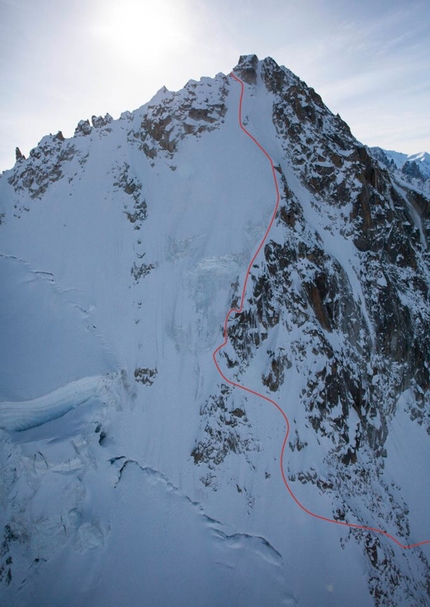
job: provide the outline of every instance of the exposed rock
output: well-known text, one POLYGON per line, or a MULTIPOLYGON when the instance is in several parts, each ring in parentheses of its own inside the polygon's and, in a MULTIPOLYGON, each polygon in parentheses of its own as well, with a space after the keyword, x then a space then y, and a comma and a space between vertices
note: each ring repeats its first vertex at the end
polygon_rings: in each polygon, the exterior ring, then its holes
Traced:
POLYGON ((32 198, 39 198, 45 193, 49 186, 62 178, 63 174, 63 166, 71 161, 76 154, 76 150, 72 142, 65 140, 60 130, 56 135, 50 135, 43 138, 37 147, 31 150, 29 158, 23 163, 24 157, 17 159, 17 163, 8 179, 8 183, 13 186, 16 193, 20 194, 24 192, 32 198))
POLYGON ((83 120, 79 121, 74 133, 75 136, 86 136, 90 134, 92 130, 92 128, 88 119, 87 120, 83 120))
POLYGON ((25 157, 21 152, 19 148, 20 147, 16 147, 15 152, 16 161, 19 162, 17 161, 25 160, 25 157))
MULTIPOLYGON (((236 407, 232 409, 230 404, 232 391, 229 386, 222 384, 219 393, 210 397, 202 407, 200 412, 205 422, 202 440, 198 440, 191 453, 195 465, 205 464, 209 470, 213 470, 223 462, 229 453, 242 454, 257 449, 257 445, 250 432, 245 438, 238 428, 245 427, 250 431, 250 425, 244 409, 236 407)), ((203 483, 207 484, 208 476, 204 474, 201 478, 203 483)), ((206 486, 212 486, 211 482, 206 486)))
POLYGON ((93 115, 91 119, 91 122, 94 128, 99 129, 105 127, 110 124, 112 123, 113 119, 111 115, 107 113, 104 117, 100 116, 97 116, 93 115))
POLYGON ((137 264, 134 262, 130 272, 134 279, 136 283, 140 281, 140 279, 146 276, 153 270, 156 268, 156 265, 152 263, 148 264, 144 263, 140 264, 137 264))
POLYGON ((216 129, 222 123, 227 110, 224 101, 227 94, 227 77, 220 75, 216 77, 218 86, 213 86, 206 78, 199 82, 190 81, 186 85, 181 96, 176 95, 163 88, 156 97, 161 96, 161 101, 156 104, 150 103, 141 117, 140 128, 131 130, 128 135, 130 143, 137 143, 150 161, 162 154, 169 158, 173 157, 179 143, 184 137, 192 135, 198 137, 203 133, 216 129), (204 104, 201 99, 205 98, 204 104))
POLYGON ((135 369, 134 374, 135 380, 145 385, 151 386, 154 382, 158 372, 156 368, 152 369, 148 368, 139 368, 141 367, 135 369))
POLYGON ((238 64, 235 69, 240 77, 243 81, 249 84, 256 84, 257 80, 257 74, 256 70, 258 65, 258 57, 255 55, 243 55, 245 56, 240 56, 238 64))

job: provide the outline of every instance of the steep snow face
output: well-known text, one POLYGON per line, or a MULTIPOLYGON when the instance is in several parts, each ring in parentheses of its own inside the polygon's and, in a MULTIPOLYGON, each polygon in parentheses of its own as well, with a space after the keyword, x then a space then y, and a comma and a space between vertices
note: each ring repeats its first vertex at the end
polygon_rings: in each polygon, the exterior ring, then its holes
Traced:
MULTIPOLYGON (((221 341, 226 310, 238 303, 247 267, 263 236, 275 205, 274 180, 266 156, 238 127, 239 85, 229 75, 189 82, 177 94, 162 89, 147 105, 114 121, 108 116, 80 122, 72 139, 51 135, 0 179, 0 271, 5 287, 0 296, 2 330, 0 399, 2 560, 0 597, 5 604, 82 605, 152 604, 263 605, 426 605, 429 599, 429 546, 403 551, 384 536, 317 521, 298 508, 286 491, 279 474, 279 458, 285 427, 277 409, 222 382, 211 356, 221 341)), ((273 158, 281 194, 280 208, 268 239, 252 269, 242 313, 229 320, 229 343, 218 358, 225 377, 273 398, 289 417, 291 430, 284 464, 292 490, 305 508, 331 519, 383 529, 406 545, 427 539, 430 486, 424 472, 429 453, 429 202, 425 195, 383 169, 315 93, 287 69, 252 55, 243 57, 233 72, 245 82, 242 122, 273 158)))
POLYGON ((2 373, 0 400, 20 401, 38 398, 81 377, 105 374, 117 368, 115 357, 109 352, 96 328, 88 322, 88 314, 79 304, 79 293, 70 289, 60 289, 51 272, 33 269, 24 260, 9 256, 0 256, 0 280, 2 287, 0 294, 0 330, 2 337, 0 341, 0 362, 2 373))

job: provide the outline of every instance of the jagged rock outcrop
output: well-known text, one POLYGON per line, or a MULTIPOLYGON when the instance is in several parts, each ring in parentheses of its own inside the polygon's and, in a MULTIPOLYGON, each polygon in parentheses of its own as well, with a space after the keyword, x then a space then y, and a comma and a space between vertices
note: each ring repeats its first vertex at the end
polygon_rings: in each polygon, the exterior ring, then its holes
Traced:
POLYGON ((15 152, 15 157, 17 162, 21 160, 25 160, 25 156, 22 153, 18 147, 16 147, 15 152))
MULTIPOLYGON (((228 91, 226 76, 219 74, 213 82, 209 79, 203 79, 198 83, 190 80, 185 86, 181 95, 169 91, 165 88, 161 89, 153 101, 148 105, 146 110, 139 118, 139 122, 128 133, 128 141, 138 145, 148 158, 152 160, 161 154, 171 159, 176 151, 178 142, 186 136, 192 135, 198 137, 203 133, 217 129, 223 121, 226 111, 226 107, 224 101, 228 91)), ((174 171, 176 166, 172 163, 171 167, 174 171)))

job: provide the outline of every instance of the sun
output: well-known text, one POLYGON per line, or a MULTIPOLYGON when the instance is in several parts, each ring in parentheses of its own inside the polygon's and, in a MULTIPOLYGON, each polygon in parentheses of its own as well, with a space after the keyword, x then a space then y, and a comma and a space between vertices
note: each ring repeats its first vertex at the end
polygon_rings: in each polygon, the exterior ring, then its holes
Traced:
POLYGON ((190 25, 185 3, 171 0, 122 0, 121 2, 113 1, 104 5, 103 11, 98 17, 92 29, 94 34, 100 41, 109 46, 112 52, 131 61, 143 56, 147 59, 149 55, 156 62, 176 50, 180 50, 187 46, 190 36, 190 25))

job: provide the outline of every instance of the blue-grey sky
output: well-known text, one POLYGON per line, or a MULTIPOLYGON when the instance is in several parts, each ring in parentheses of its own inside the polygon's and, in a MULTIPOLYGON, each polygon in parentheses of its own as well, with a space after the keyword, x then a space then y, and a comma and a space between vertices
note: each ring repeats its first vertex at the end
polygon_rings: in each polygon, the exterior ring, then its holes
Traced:
POLYGON ((430 150, 430 0, 0 0, 0 171, 13 166, 16 145, 26 156, 44 135, 62 130, 65 136, 71 136, 78 120, 108 112, 116 118, 123 110, 133 110, 147 101, 164 85, 173 90, 181 88, 188 80, 230 71, 236 64, 240 54, 256 53, 260 58, 270 56, 293 71, 321 94, 327 106, 347 121, 356 137, 364 143, 408 153, 430 150))

